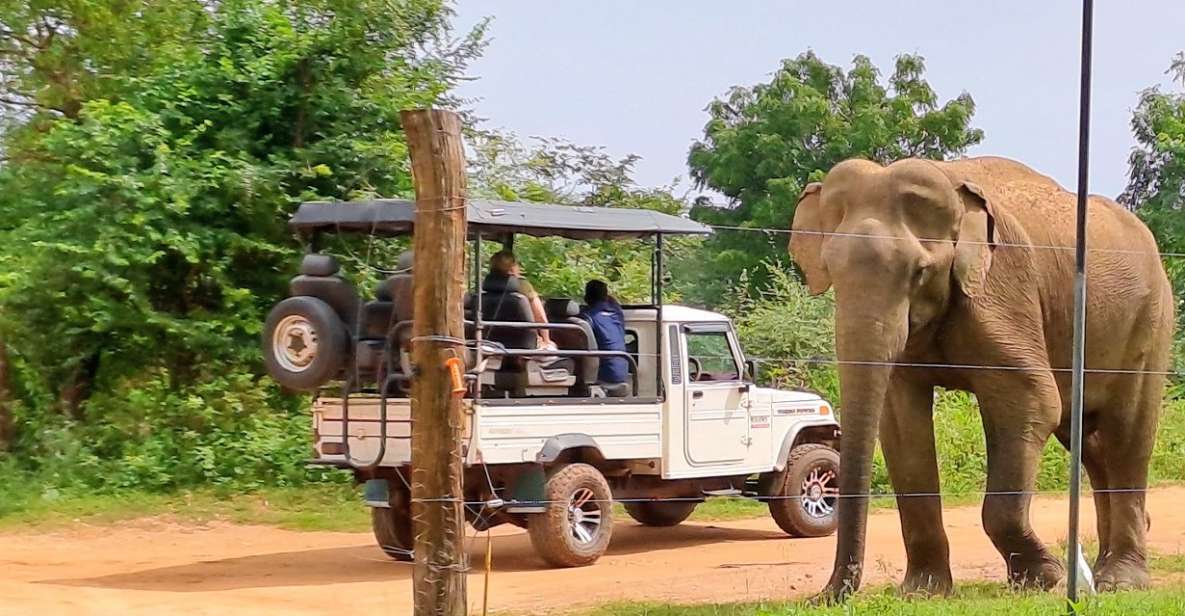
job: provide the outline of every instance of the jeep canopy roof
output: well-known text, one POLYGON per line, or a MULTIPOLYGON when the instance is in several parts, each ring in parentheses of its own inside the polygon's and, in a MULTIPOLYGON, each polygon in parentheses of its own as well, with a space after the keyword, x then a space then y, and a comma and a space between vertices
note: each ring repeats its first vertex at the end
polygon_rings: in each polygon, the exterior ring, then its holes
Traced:
MULTIPOLYGON (((709 235, 713 231, 708 227, 689 219, 649 210, 607 207, 574 206, 470 199, 467 204, 469 229, 490 236, 510 233, 537 236, 558 236, 577 240, 600 239, 628 239, 670 234, 709 235)), ((302 203, 288 224, 302 234, 326 231, 373 233, 380 235, 398 235, 412 233, 415 215, 415 201, 395 199, 381 199, 367 201, 302 203)))

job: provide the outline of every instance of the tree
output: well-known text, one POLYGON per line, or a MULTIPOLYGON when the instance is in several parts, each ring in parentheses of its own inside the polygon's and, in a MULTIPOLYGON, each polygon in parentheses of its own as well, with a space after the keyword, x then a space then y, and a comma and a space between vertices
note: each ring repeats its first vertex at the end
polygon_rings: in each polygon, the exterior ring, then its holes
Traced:
MULTIPOLYGON (((939 106, 937 95, 923 77, 925 63, 920 56, 900 55, 886 86, 881 84, 880 73, 866 56, 856 56, 849 71, 825 63, 809 51, 792 60, 785 60, 768 83, 732 88, 727 95, 708 104, 709 119, 702 139, 692 145, 687 161, 696 186, 721 192, 729 202, 722 208, 701 197, 691 211, 692 217, 707 224, 787 230, 800 192, 808 182, 819 180, 831 166, 847 158, 860 157, 884 163, 906 157, 941 159, 958 155, 982 140, 983 132, 970 126, 975 104, 967 92, 939 106)), ((783 266, 787 263, 785 236, 723 230, 707 245, 710 257, 701 269, 703 300, 720 296, 747 271, 749 283, 761 287, 769 282, 768 265, 783 266)))
MULTIPOLYGON (((596 146, 584 146, 553 138, 538 138, 526 145, 513 135, 489 131, 473 131, 468 138, 471 150, 472 184, 475 195, 506 200, 566 204, 583 206, 649 209, 677 215, 686 211, 686 202, 669 187, 640 188, 631 177, 636 156, 613 159, 596 146)), ((615 296, 625 302, 650 302, 651 247, 643 242, 615 241, 573 241, 555 238, 522 237, 516 240, 515 251, 527 269, 532 283, 544 295, 581 298, 585 283, 592 278, 606 280, 615 296)), ((688 241, 671 241, 668 251, 675 260, 688 253, 688 241)))
MULTIPOLYGON (((1185 252, 1185 92, 1164 92, 1157 86, 1144 91, 1134 112, 1131 125, 1137 144, 1129 158, 1129 184, 1118 200, 1139 215, 1154 233, 1161 251, 1179 253, 1185 252)), ((1167 257, 1164 261, 1172 281, 1177 299, 1185 297, 1185 259, 1167 257)), ((1166 73, 1172 75, 1175 82, 1185 88, 1185 52, 1178 52, 1166 73)), ((1178 319, 1185 317, 1178 306, 1178 319)))
MULTIPOLYGON (((1131 125, 1137 144, 1129 159, 1129 184, 1119 198, 1121 203, 1134 210, 1153 228, 1162 249, 1176 251, 1185 248, 1185 221, 1181 214, 1185 201, 1185 92, 1164 92, 1157 86, 1144 91, 1134 112, 1131 125)), ((1185 51, 1177 54, 1167 73, 1173 75, 1175 81, 1185 87, 1185 51)))
POLYGON ((86 441, 91 454, 106 459, 148 455, 128 433, 142 433, 147 425, 191 435, 188 451, 161 440, 152 453, 168 467, 204 472, 192 457, 211 430, 242 431, 241 416, 286 408, 260 374, 257 337, 265 311, 281 297, 297 263, 298 245, 284 224, 300 200, 410 195, 411 182, 398 113, 402 108, 453 104, 449 91, 482 47, 483 26, 454 41, 447 7, 439 0, 226 0, 219 2, 141 2, 0 2, 0 28, 14 36, 0 44, 7 108, 0 168, 0 270, 0 338, 9 346, 9 371, 20 368, 26 425, 51 408, 95 430, 86 441))

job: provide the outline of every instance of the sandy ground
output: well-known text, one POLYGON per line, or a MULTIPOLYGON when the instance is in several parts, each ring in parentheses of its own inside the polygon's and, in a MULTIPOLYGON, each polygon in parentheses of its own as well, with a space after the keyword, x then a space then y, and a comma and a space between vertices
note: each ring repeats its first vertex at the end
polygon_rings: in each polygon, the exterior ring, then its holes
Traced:
MULTIPOLYGON (((389 561, 374 547, 370 534, 287 531, 266 527, 219 524, 197 527, 148 520, 107 527, 83 527, 48 533, 0 534, 0 614, 36 616, 54 614, 140 615, 181 614, 253 615, 347 613, 374 615, 411 614, 411 566, 389 561)), ((530 614, 563 612, 578 607, 611 601, 710 602, 799 596, 817 591, 828 575, 835 538, 788 539, 766 518, 715 524, 688 524, 672 529, 650 529, 619 520, 609 553, 593 567, 549 571, 533 553, 525 534, 513 529, 495 532, 490 611, 530 614)), ((1003 563, 981 530, 978 507, 948 508, 945 517, 957 581, 1003 579, 1003 563)), ((900 579, 905 562, 896 512, 885 509, 870 516, 868 584, 900 579)), ((1153 517, 1150 546, 1163 554, 1185 551, 1185 487, 1154 490, 1148 507, 1153 517)), ((1033 505, 1034 526, 1048 543, 1064 538, 1066 502, 1042 498, 1033 505)), ((480 571, 469 576, 470 603, 480 608, 483 579, 480 571)), ((484 562, 485 535, 470 542, 474 565, 484 562)), ((1085 498, 1083 516, 1089 533, 1093 530, 1093 511, 1085 498)))

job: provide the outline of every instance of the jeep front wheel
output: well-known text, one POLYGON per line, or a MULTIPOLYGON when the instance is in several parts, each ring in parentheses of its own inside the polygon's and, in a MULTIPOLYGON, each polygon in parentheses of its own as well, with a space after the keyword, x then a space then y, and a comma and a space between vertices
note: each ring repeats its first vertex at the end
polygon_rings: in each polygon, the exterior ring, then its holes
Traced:
POLYGON ((779 527, 789 535, 797 537, 819 537, 832 534, 836 530, 837 520, 835 511, 839 496, 838 475, 840 456, 834 449, 822 444, 805 444, 792 448, 784 471, 772 475, 767 495, 771 515, 779 527))
POLYGON ((574 463, 558 468, 548 479, 545 486, 545 511, 528 516, 528 533, 535 549, 546 562, 557 567, 578 567, 592 564, 607 550, 612 534, 612 496, 607 481, 596 468, 586 464, 574 463))

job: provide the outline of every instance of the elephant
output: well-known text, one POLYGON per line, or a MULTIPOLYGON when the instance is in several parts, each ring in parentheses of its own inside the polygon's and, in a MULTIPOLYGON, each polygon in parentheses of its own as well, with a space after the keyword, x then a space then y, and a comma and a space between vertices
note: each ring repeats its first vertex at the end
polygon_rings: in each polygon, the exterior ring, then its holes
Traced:
MULTIPOLYGON (((839 601, 859 587, 863 565, 871 472, 876 439, 880 441, 898 507, 908 564, 900 591, 909 594, 948 594, 952 589, 948 540, 943 527, 933 422, 933 398, 935 387, 968 391, 977 397, 985 433, 987 477, 982 513, 983 529, 1005 560, 1009 582, 1016 587, 1050 588, 1065 576, 1064 567, 1032 530, 1028 513, 1043 448, 1051 434, 1069 447, 1075 268, 1076 195, 1020 162, 994 156, 945 161, 905 159, 886 165, 855 159, 841 162, 801 194, 793 219, 789 249, 812 294, 834 289, 842 439, 836 553, 833 572, 820 598, 839 601)), ((1105 197, 1089 197, 1084 402, 1082 462, 1094 490, 1100 553, 1094 565, 1096 586, 1103 591, 1147 586, 1145 489, 1172 342, 1174 298, 1152 234, 1134 214, 1105 197)))

